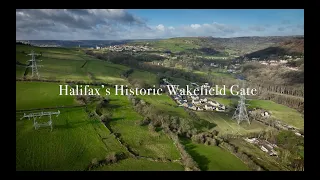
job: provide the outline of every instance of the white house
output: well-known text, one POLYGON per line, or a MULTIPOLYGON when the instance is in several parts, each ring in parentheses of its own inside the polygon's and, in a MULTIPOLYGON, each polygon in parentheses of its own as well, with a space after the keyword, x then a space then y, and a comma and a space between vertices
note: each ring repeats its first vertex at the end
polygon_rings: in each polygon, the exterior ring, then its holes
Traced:
POLYGON ((297 132, 295 133, 297 136, 301 136, 301 134, 297 132))
POLYGON ((199 111, 203 111, 203 108, 199 107, 197 107, 198 112, 199 111))
POLYGON ((268 152, 268 148, 267 150, 264 146, 261 146, 261 150, 265 152, 268 152))
POLYGON ((200 104, 200 101, 198 101, 192 100, 192 103, 195 104, 200 104))
POLYGON ((209 105, 206 104, 205 106, 205 110, 213 110, 213 106, 209 105))
POLYGON ((216 111, 221 112, 226 111, 224 109, 220 108, 216 108, 216 111))
POLYGON ((182 103, 178 106, 181 106, 188 107, 188 104, 186 102, 180 101, 182 103))
POLYGON ((200 98, 197 96, 190 96, 192 100, 198 100, 200 98))
POLYGON ((213 106, 220 106, 218 105, 220 104, 215 101, 208 101, 209 104, 213 106))
POLYGON ((206 103, 207 102, 207 98, 203 98, 205 99, 200 99, 200 101, 206 103))
POLYGON ((283 64, 289 62, 286 60, 280 60, 280 64, 281 62, 283 64))
POLYGON ((270 116, 268 112, 266 111, 264 112, 263 113, 262 111, 261 116, 265 117, 269 117, 270 116))
POLYGON ((253 139, 245 138, 244 139, 244 140, 250 143, 257 143, 257 141, 258 143, 257 138, 251 138, 253 139))

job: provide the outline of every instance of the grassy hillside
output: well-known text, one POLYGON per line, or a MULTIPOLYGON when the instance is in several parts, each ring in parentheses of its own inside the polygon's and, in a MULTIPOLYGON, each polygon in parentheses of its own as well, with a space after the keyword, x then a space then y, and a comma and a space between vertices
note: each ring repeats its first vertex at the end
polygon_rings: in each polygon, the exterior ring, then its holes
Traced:
POLYGON ((112 111, 113 115, 111 120, 110 125, 114 132, 119 133, 121 138, 132 148, 134 152, 138 153, 139 155, 144 156, 160 158, 179 159, 180 156, 179 153, 175 147, 172 140, 167 137, 162 131, 157 132, 155 131, 149 131, 147 126, 140 126, 138 121, 144 118, 134 111, 133 107, 129 101, 126 96, 118 96, 114 95, 114 90, 112 88, 110 98, 111 102, 110 103, 113 108, 112 111))
POLYGON ((17 110, 24 109, 43 108, 60 106, 64 106, 75 105, 77 104, 73 96, 61 96, 59 95, 60 91, 58 83, 38 82, 21 82, 17 81, 16 84, 16 108, 17 110))
POLYGON ((189 38, 173 38, 169 39, 160 40, 152 42, 151 43, 150 41, 149 46, 165 51, 165 50, 169 50, 173 52, 179 52, 189 50, 194 48, 198 48, 201 46, 196 45, 190 42, 193 42, 188 39, 189 38))
POLYGON ((303 37, 298 37, 289 36, 285 37, 248 37, 226 38, 200 37, 189 37, 173 38, 151 42, 149 43, 152 47, 161 49, 162 50, 170 50, 173 52, 191 52, 199 54, 210 54, 211 51, 216 51, 220 54, 237 55, 242 55, 265 49, 269 47, 273 46, 285 49, 289 53, 299 53, 303 52, 304 45, 303 44, 303 37), (207 49, 202 49, 204 47, 207 49))
POLYGON ((267 127, 262 124, 258 122, 254 121, 249 125, 247 122, 242 122, 239 126, 236 121, 237 120, 233 120, 232 117, 233 114, 229 113, 228 114, 224 113, 214 112, 197 112, 197 114, 200 118, 215 124, 217 125, 214 129, 218 130, 219 131, 219 135, 230 134, 241 134, 243 135, 252 132, 257 132, 262 131, 267 129, 267 127))
POLYGON ((94 170, 101 171, 182 171, 185 169, 180 164, 176 163, 160 162, 156 162, 140 159, 135 159, 129 158, 131 159, 126 159, 117 163, 118 164, 105 165, 107 166, 100 167, 94 170))
MULTIPOLYGON (((86 169, 94 158, 101 160, 105 158, 108 153, 115 152, 125 152, 125 149, 119 144, 102 124, 99 120, 89 119, 83 108, 75 108, 71 109, 60 109, 61 113, 58 117, 53 116, 53 123, 54 127, 52 133, 49 128, 44 127, 34 131, 33 120, 19 119, 23 114, 17 114, 16 127, 16 170, 82 170, 86 169), (98 134, 103 138, 102 140, 98 134)), ((42 117, 42 121, 47 121, 48 117, 42 117)))
POLYGON ((128 67, 111 63, 103 61, 97 60, 93 61, 88 61, 86 65, 83 68, 85 72, 90 73, 92 74, 91 79, 91 80, 95 80, 103 82, 105 82, 113 84, 123 84, 123 85, 127 84, 126 80, 122 79, 120 76, 123 72, 129 69, 128 67))
POLYGON ((185 145, 186 149, 194 159, 199 165, 200 169, 206 171, 245 171, 250 169, 239 159, 235 156, 233 155, 229 152, 224 150, 217 146, 206 146, 208 145, 194 143, 189 140, 183 138, 182 143, 185 145))
POLYGON ((290 125, 294 126, 298 128, 304 128, 304 120, 301 114, 295 110, 286 106, 279 104, 276 103, 272 101, 264 100, 248 100, 249 108, 261 108, 270 111, 275 118, 280 120, 290 125))
POLYGON ((279 159, 276 158, 278 157, 273 157, 264 152, 260 149, 254 145, 247 142, 242 139, 232 139, 231 138, 230 143, 236 145, 238 148, 239 146, 239 151, 247 153, 247 154, 252 156, 257 163, 262 164, 263 164, 265 168, 271 171, 274 171, 289 170, 285 167, 284 167, 282 163, 279 163, 279 159))
POLYGON ((144 82, 146 84, 151 87, 153 87, 154 84, 156 88, 159 84, 159 80, 156 75, 156 74, 150 72, 137 70, 134 70, 132 74, 130 74, 129 78, 131 78, 133 80, 140 80, 144 82))
MULTIPOLYGON (((89 112, 82 108, 60 108, 61 113, 59 117, 53 116, 53 129, 51 133, 49 128, 42 128, 35 130, 33 126, 33 120, 21 119, 23 113, 16 112, 16 166, 17 170, 86 170, 93 160, 105 160, 109 154, 122 152, 128 155, 132 153, 145 158, 129 158, 120 160, 114 164, 105 165, 92 169, 105 171, 120 170, 185 170, 181 164, 175 162, 156 162, 155 159, 180 160, 181 156, 172 139, 159 127, 153 129, 145 125, 140 125, 141 121, 147 117, 158 119, 149 114, 177 116, 169 119, 173 121, 169 128, 180 125, 191 133, 197 133, 213 129, 220 131, 218 135, 235 134, 244 135, 248 133, 268 130, 272 129, 254 120, 249 126, 245 121, 239 125, 232 119, 233 111, 225 113, 188 111, 180 106, 166 94, 161 95, 139 96, 137 97, 152 105, 147 107, 144 112, 139 111, 132 105, 127 96, 115 95, 115 89, 111 87, 111 95, 106 95, 104 89, 100 91, 101 95, 110 101, 102 108, 101 113, 110 115, 105 125, 100 121, 101 117, 94 115, 98 102, 88 102, 89 112)), ((39 71, 42 79, 67 80, 90 82, 101 82, 120 85, 140 85, 149 86, 158 85, 161 73, 152 72, 148 69, 133 69, 132 73, 125 75, 132 67, 105 61, 86 54, 82 51, 74 48, 43 48, 20 45, 16 45, 16 78, 22 78, 26 71, 28 79, 31 75, 31 69, 25 70, 24 64, 31 58, 25 55, 32 49, 42 54, 39 71)), ((147 42, 162 51, 169 50, 176 52, 190 52, 195 50, 200 51, 202 47, 208 45, 209 51, 216 50, 223 53, 227 51, 231 53, 237 53, 278 43, 283 41, 276 38, 239 39, 207 38, 173 38, 171 39, 147 42), (265 43, 258 47, 252 47, 247 44, 242 48, 241 43, 249 43, 254 40, 258 42, 254 44, 265 43)), ((16 110, 23 110, 27 109, 79 105, 74 96, 59 96, 59 83, 16 81, 16 110)), ((181 139, 187 151, 199 165, 201 170, 249 170, 247 166, 236 157, 227 151, 217 146, 210 146, 194 143, 186 139, 181 139)), ((300 113, 271 101, 259 100, 248 100, 249 108, 258 107, 268 110, 276 118, 299 128, 304 128, 304 120, 300 113)), ((214 83, 220 86, 225 80, 229 83, 235 82, 233 75, 213 70, 206 72, 200 69, 190 72, 202 77, 214 79, 214 83)), ((232 98, 220 96, 210 98, 232 108, 238 101, 238 97, 232 98)), ((178 76, 173 78, 169 78, 171 82, 182 86, 192 83, 178 76)), ((263 157, 270 169, 280 169, 272 158, 263 157)), ((253 149, 253 156, 262 158, 257 149, 253 149)), ((247 145, 240 142, 244 152, 250 149, 247 145)), ((39 121, 45 122, 49 117, 41 117, 39 121)), ((226 88, 226 94, 231 94, 226 88)))
MULTIPOLYGON (((34 47, 23 45, 16 45, 16 59, 21 63, 27 64, 26 63, 31 57, 26 55, 33 49, 36 53, 42 53, 41 57, 36 58, 43 61, 37 63, 44 66, 38 69, 41 78, 44 79, 67 80, 79 80, 87 82, 98 81, 114 84, 127 84, 127 81, 120 77, 123 72, 129 69, 128 67, 111 63, 97 59, 87 55, 83 52, 76 49, 64 48, 46 48, 34 47)), ((22 65, 17 66, 17 77, 22 77, 25 69, 22 65)), ((31 77, 31 70, 30 67, 26 77, 31 77)))
POLYGON ((168 95, 164 94, 160 95, 152 96, 137 96, 140 98, 149 103, 153 105, 159 110, 167 114, 169 114, 175 116, 184 117, 188 117, 188 115, 184 109, 182 108, 184 107, 179 107, 176 102, 171 99, 168 95))

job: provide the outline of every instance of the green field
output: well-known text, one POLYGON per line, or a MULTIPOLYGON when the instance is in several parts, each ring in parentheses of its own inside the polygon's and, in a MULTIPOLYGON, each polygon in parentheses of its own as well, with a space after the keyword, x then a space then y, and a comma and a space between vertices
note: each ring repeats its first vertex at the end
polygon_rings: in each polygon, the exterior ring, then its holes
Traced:
POLYGON ((121 78, 120 77, 121 73, 129 69, 128 67, 99 60, 91 60, 93 61, 88 61, 87 63, 83 68, 85 72, 89 72, 93 74, 94 78, 98 81, 106 82, 108 83, 115 84, 119 84, 124 85, 128 84, 126 80, 121 78))
MULTIPOLYGON (((41 79, 68 80, 79 80, 87 82, 92 81, 99 81, 112 84, 128 84, 126 80, 120 77, 123 72, 129 69, 128 67, 103 61, 87 55, 83 52, 75 49, 59 48, 47 48, 33 47, 22 45, 16 45, 16 58, 20 63, 24 63, 32 57, 25 55, 33 49, 37 53, 42 53, 42 57, 36 59, 43 60, 37 63, 44 66, 38 68, 41 79)), ((16 76, 20 78, 23 76, 24 71, 23 66, 17 64, 17 69, 16 76)), ((31 68, 30 70, 26 77, 31 77, 31 68)))
MULTIPOLYGON (((147 158, 177 160, 181 158, 180 154, 173 141, 159 128, 155 130, 149 130, 148 126, 142 126, 138 123, 145 118, 136 111, 127 96, 115 95, 115 89, 111 88, 111 95, 105 95, 105 89, 100 90, 100 94, 110 100, 107 106, 102 108, 102 114, 107 112, 113 115, 106 126, 96 116, 92 117, 83 107, 54 108, 58 106, 67 106, 80 105, 73 96, 59 95, 59 85, 63 83, 16 81, 16 110, 25 110, 37 108, 53 108, 45 111, 55 111, 60 110, 61 114, 57 117, 53 116, 53 129, 51 133, 49 127, 35 130, 33 126, 33 119, 19 119, 23 116, 23 112, 16 112, 16 170, 87 170, 92 160, 103 160, 111 153, 121 153, 130 154, 125 146, 129 147, 129 151, 147 158), (122 144, 114 137, 118 136, 121 140, 122 144)), ((91 82, 97 81, 111 84, 128 85, 136 80, 141 81, 150 86, 159 84, 157 75, 151 72, 134 69, 127 79, 123 77, 123 73, 130 69, 130 67, 97 59, 92 56, 86 55, 84 51, 73 48, 44 48, 21 45, 16 45, 16 61, 25 64, 30 57, 25 55, 33 49, 37 53, 42 53, 39 71, 41 79, 59 80, 63 81, 68 80, 91 82)), ((249 126, 245 121, 239 125, 231 118, 233 114, 233 107, 228 113, 214 112, 195 112, 201 120, 189 114, 183 107, 179 107, 166 93, 162 95, 138 96, 139 98, 152 105, 155 114, 178 116, 180 124, 199 130, 198 132, 206 131, 213 128, 219 131, 218 135, 233 134, 239 134, 243 135, 248 133, 269 130, 272 129, 254 120, 249 126)), ((188 152, 204 171, 233 170, 250 170, 243 162, 229 152, 217 146, 210 146, 194 143, 186 139, 181 139, 188 152)), ((101 166, 93 169, 103 171, 122 170, 126 171, 135 170, 185 170, 181 164, 173 162, 156 162, 149 159, 138 159, 130 157, 114 164, 101 166)), ((249 108, 257 107, 265 109, 271 112, 272 116, 289 124, 300 128, 304 128, 304 120, 300 113, 288 107, 267 100, 248 100, 249 108)), ((174 39, 151 42, 153 46, 165 50, 170 50, 174 52, 191 50, 200 47, 191 43, 194 38, 174 39)), ((285 169, 272 157, 268 157, 258 148, 239 140, 232 142, 242 147, 240 151, 249 152, 261 163, 266 162, 267 169, 276 170, 285 169)), ((229 107, 237 103, 239 97, 226 98, 222 96, 210 98, 229 107)), ((213 71, 212 75, 220 80, 231 79, 232 75, 213 71)), ((23 78, 25 71, 24 65, 16 65, 16 78, 23 78)), ((181 78, 169 78, 173 84, 187 85, 191 83, 181 78)), ((94 111, 98 101, 88 105, 89 109, 94 111)), ((194 71, 199 75, 207 75, 203 71, 194 71)), ((27 71, 27 78, 31 77, 30 67, 27 71)), ((42 116, 39 121, 45 121, 49 118, 42 116)), ((227 96, 231 94, 226 87, 227 96)))
POLYGON ((16 68, 16 78, 22 78, 25 72, 26 68, 20 65, 17 65, 16 68))
POLYGON ((236 97, 234 98, 228 98, 214 97, 216 98, 212 98, 212 100, 218 101, 217 102, 222 104, 226 106, 230 106, 234 104, 237 104, 239 100, 240 99, 236 97))
POLYGON ((157 87, 159 83, 156 74, 150 72, 137 70, 134 70, 132 74, 130 74, 129 78, 137 79, 141 79, 142 80, 148 85, 152 87, 154 84, 156 88, 157 87))
POLYGON ((82 57, 82 56, 72 54, 60 53, 56 53, 44 52, 42 56, 43 57, 52 59, 71 60, 69 59, 76 60, 81 60, 79 61, 85 60, 82 57))
POLYGON ((73 96, 61 96, 59 95, 60 91, 58 83, 38 82, 25 82, 17 81, 16 84, 16 110, 24 109, 43 108, 61 106, 65 106, 76 105, 77 103, 74 98, 73 96))
POLYGON ((261 108, 271 112, 272 116, 276 117, 275 118, 280 120, 283 121, 283 122, 301 129, 305 128, 304 127, 304 120, 301 114, 297 111, 293 109, 283 105, 275 103, 275 102, 268 100, 248 100, 249 108, 261 108))
MULTIPOLYGON (((61 115, 53 118, 54 128, 53 132, 49 132, 49 128, 44 128, 34 131, 32 121, 19 119, 23 114, 17 115, 17 162, 17 169, 22 170, 84 170, 90 163, 92 159, 102 160, 108 154, 112 152, 123 152, 128 153, 119 143, 104 125, 100 121, 89 119, 87 114, 80 108, 72 108, 68 109, 60 109, 61 115), (64 164, 59 167, 58 162, 64 164), (33 162, 27 164, 28 160, 33 162)), ((132 148, 132 150, 142 156, 158 158, 179 159, 180 155, 172 140, 161 131, 157 132, 150 132, 146 126, 141 126, 135 123, 143 118, 134 111, 126 96, 114 96, 114 89, 112 89, 110 100, 113 116, 110 125, 115 132, 121 134, 121 138, 132 148)), ((74 102, 74 97, 70 96, 60 96, 48 92, 58 91, 56 83, 24 82, 17 82, 17 100, 17 109, 22 108, 30 108, 51 107, 55 105, 66 105, 71 102, 74 102), (26 96, 30 98, 22 98, 23 93, 37 93, 37 100, 32 96, 26 96)), ((169 165, 169 169, 172 166, 179 170, 180 165, 169 165)), ((160 167, 155 164, 155 168, 160 167)))
MULTIPOLYGON (((101 160, 105 158, 111 152, 127 152, 110 133, 106 127, 98 120, 90 119, 83 108, 59 108, 45 111, 55 111, 60 110, 61 114, 57 117, 53 115, 53 130, 51 133, 49 127, 45 127, 35 130, 33 126, 33 120, 24 119, 20 120, 24 113, 16 113, 16 170, 85 170, 94 158, 101 160)), ((16 109, 42 108, 47 107, 73 105, 75 101, 73 96, 59 96, 59 87, 57 83, 35 82, 17 82, 17 96, 16 109)), ((48 117, 44 116, 36 120, 42 123, 48 121, 48 117)))
MULTIPOLYGON (((39 71, 41 78, 46 79, 67 80, 65 79, 72 80, 76 80, 89 81, 89 78, 86 73, 81 67, 85 62, 84 60, 76 60, 70 59, 66 60, 62 59, 54 59, 43 57, 40 59, 44 60, 38 63, 44 66, 39 68, 39 71)), ((31 75, 31 70, 28 74, 29 78, 31 75)))
POLYGON ((267 169, 270 171, 289 170, 284 166, 282 165, 276 157, 271 156, 268 154, 262 151, 261 149, 254 145, 247 142, 242 139, 232 139, 231 138, 230 143, 240 148, 238 150, 246 153, 252 156, 257 163, 261 164, 267 169))
POLYGON ((38 69, 42 78, 49 79, 70 80, 93 81, 97 81, 114 84, 127 84, 126 80, 120 78, 120 74, 129 68, 120 65, 109 63, 105 61, 95 60, 88 60, 85 65, 86 60, 78 60, 70 59, 66 60, 60 59, 56 59, 42 58, 43 60, 41 63, 44 67, 38 69), (89 75, 91 72, 92 76, 89 75))
POLYGON ((168 39, 151 42, 150 43, 149 42, 150 46, 164 50, 169 50, 173 52, 177 52, 190 50, 194 48, 199 48, 199 46, 192 43, 189 43, 185 42, 185 39, 175 38, 170 38, 172 39, 168 39))
MULTIPOLYGON (((93 159, 102 160, 111 152, 125 152, 126 150, 119 144, 102 124, 99 120, 95 120, 89 119, 83 108, 72 108, 68 109, 60 109, 61 113, 58 117, 53 116, 53 130, 51 133, 49 128, 43 127, 36 131, 33 127, 33 120, 19 119, 23 114, 17 114, 16 127, 16 170, 85 170, 89 165, 93 159)), ((46 117, 41 118, 44 122, 46 117)))
POLYGON ((193 158, 198 164, 201 170, 206 171, 245 171, 250 169, 239 159, 235 156, 229 152, 217 146, 206 146, 208 145, 194 143, 189 140, 183 138, 182 142, 185 146, 187 151, 193 158))
POLYGON ((180 85, 180 87, 185 87, 186 85, 190 85, 191 83, 191 82, 186 80, 182 78, 177 78, 171 77, 169 78, 171 83, 175 85, 180 85))
POLYGON ((250 125, 246 122, 242 122, 239 126, 236 121, 237 120, 230 119, 232 118, 232 114, 228 113, 212 112, 197 112, 196 114, 202 119, 206 120, 217 125, 214 129, 218 130, 219 131, 219 135, 228 134, 246 134, 252 132, 257 132, 265 130, 269 130, 267 129, 270 128, 256 121, 252 121, 250 125))
POLYGON ((28 62, 27 61, 31 59, 29 55, 28 57, 26 54, 20 52, 16 52, 16 61, 21 62, 19 63, 27 64, 28 62))
POLYGON ((175 116, 184 117, 188 117, 188 116, 187 112, 182 108, 184 107, 179 107, 176 102, 169 97, 169 96, 164 93, 162 95, 158 95, 152 96, 154 95, 148 96, 137 96, 140 98, 151 104, 156 107, 159 111, 160 110, 165 113, 175 116))
POLYGON ((147 160, 141 159, 135 159, 129 158, 116 163, 116 164, 107 165, 100 167, 94 170, 103 171, 182 171, 184 170, 183 166, 177 163, 170 162, 155 162, 147 160))
POLYGON ((18 44, 20 45, 16 45, 16 52, 21 52, 23 51, 28 54, 33 50, 36 52, 34 53, 38 53, 42 52, 43 54, 43 55, 47 53, 53 54, 53 53, 57 54, 68 55, 85 55, 85 53, 81 51, 79 51, 75 48, 68 48, 50 47, 38 47, 32 46, 22 45, 18 44))
POLYGON ((153 132, 149 131, 147 126, 139 126, 138 121, 144 118, 134 111, 133 107, 127 98, 127 96, 118 96, 114 95, 114 89, 111 89, 110 101, 110 105, 113 107, 112 111, 113 115, 110 124, 111 128, 116 132, 121 134, 121 138, 137 153, 142 156, 154 157, 159 158, 179 159, 180 156, 178 151, 174 145, 172 140, 168 137, 161 131, 157 132, 153 132))

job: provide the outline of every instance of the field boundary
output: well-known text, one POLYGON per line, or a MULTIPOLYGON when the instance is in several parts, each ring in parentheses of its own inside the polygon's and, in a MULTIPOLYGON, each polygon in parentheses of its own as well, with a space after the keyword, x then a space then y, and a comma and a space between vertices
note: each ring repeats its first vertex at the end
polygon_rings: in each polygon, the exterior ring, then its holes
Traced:
POLYGON ((61 108, 59 109, 69 108, 73 108, 86 107, 86 105, 75 105, 73 106, 58 106, 54 107, 40 108, 28 109, 16 110, 16 113, 30 111, 41 110, 50 109, 54 109, 61 108))
POLYGON ((62 83, 73 83, 77 85, 89 85, 98 86, 102 85, 110 87, 114 87, 116 85, 100 82, 83 82, 75 80, 74 81, 72 80, 64 80, 66 81, 60 80, 56 80, 40 79, 28 79, 16 78, 16 81, 20 81, 33 82, 45 82, 62 83))

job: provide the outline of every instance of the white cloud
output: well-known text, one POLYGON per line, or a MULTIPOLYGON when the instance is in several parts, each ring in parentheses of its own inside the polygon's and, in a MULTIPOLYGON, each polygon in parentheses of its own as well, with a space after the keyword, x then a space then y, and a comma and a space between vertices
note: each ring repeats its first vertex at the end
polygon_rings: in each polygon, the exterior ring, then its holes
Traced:
POLYGON ((191 24, 191 28, 196 29, 200 28, 202 26, 198 24, 191 24))
POLYGON ((162 31, 166 30, 165 29, 164 25, 160 24, 157 26, 156 25, 156 29, 162 31))
POLYGON ((203 36, 226 37, 253 36, 276 35, 293 35, 304 34, 303 24, 299 25, 292 25, 284 27, 284 25, 263 26, 251 25, 239 27, 228 24, 224 24, 216 22, 211 23, 168 26, 164 24, 159 24, 153 27, 148 27, 145 21, 141 18, 129 13, 125 10, 117 9, 113 10, 107 9, 95 9, 86 10, 78 9, 60 10, 55 9, 51 10, 16 10, 16 38, 20 40, 42 39, 69 40, 91 40, 100 39, 112 40, 119 39, 164 38, 190 36, 203 36))

